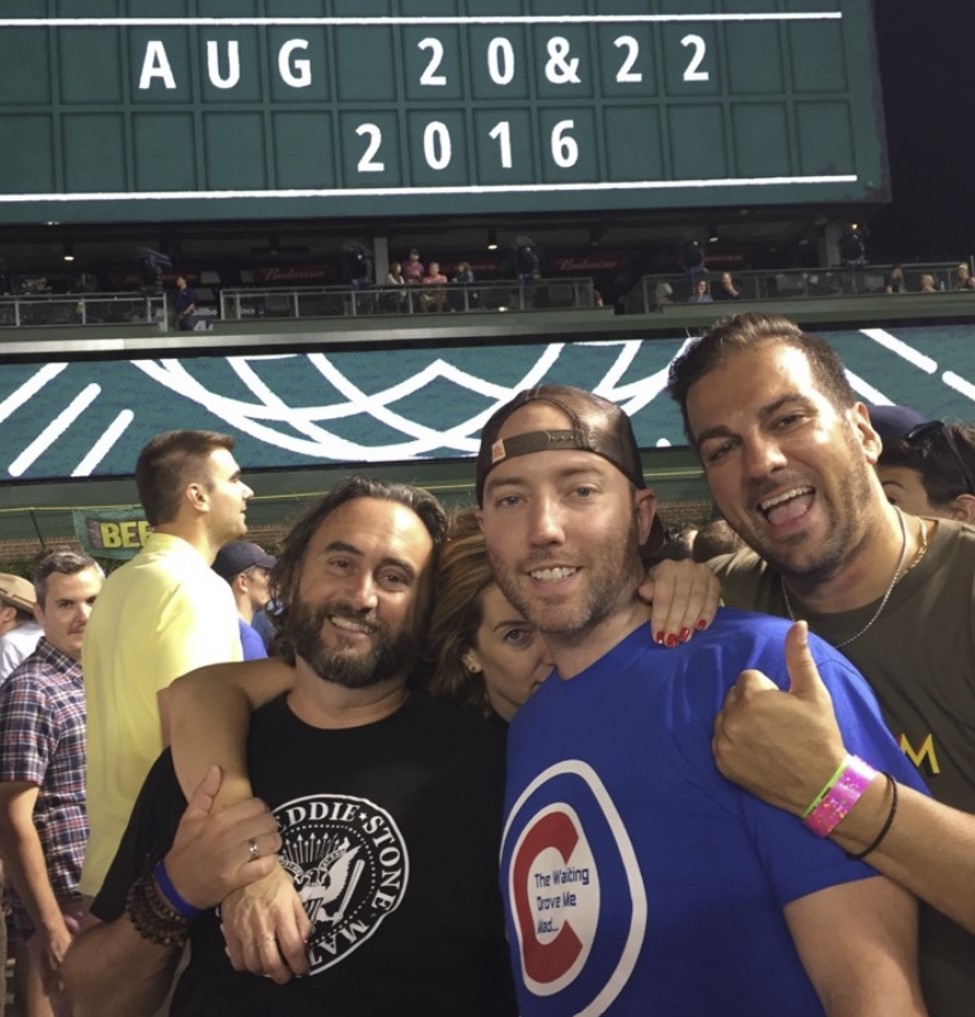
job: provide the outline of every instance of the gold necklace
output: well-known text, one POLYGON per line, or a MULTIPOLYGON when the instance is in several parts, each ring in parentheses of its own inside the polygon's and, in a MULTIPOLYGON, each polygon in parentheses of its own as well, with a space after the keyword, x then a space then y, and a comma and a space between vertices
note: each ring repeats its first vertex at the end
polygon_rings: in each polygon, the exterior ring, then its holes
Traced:
MULTIPOLYGON (((832 644, 838 649, 847 646, 865 634, 875 623, 883 611, 897 582, 902 576, 901 572, 906 558, 908 542, 905 516, 895 505, 901 527, 902 547, 895 571, 878 607, 867 623, 856 634, 841 642, 832 644)), ((926 528, 921 520, 921 545, 911 564, 903 573, 905 575, 920 561, 927 549, 927 539, 926 528)), ((797 621, 784 581, 780 574, 780 586, 783 599, 789 617, 792 622, 797 621)))
POLYGON ((920 543, 917 551, 914 557, 900 578, 902 579, 919 564, 925 555, 928 548, 928 537, 926 525, 923 519, 919 519, 920 527, 920 534, 919 532, 920 543))

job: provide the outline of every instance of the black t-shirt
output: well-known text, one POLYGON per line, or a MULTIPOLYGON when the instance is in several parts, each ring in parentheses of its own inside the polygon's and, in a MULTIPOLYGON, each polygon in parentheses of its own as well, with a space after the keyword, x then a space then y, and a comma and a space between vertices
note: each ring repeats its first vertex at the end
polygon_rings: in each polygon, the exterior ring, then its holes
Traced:
MULTIPOLYGON (((397 713, 375 724, 342 730, 319 730, 298 720, 281 697, 254 714, 248 749, 253 790, 274 810, 285 842, 280 857, 294 880, 313 925, 309 952, 312 975, 278 987, 265 978, 234 972, 227 959, 215 911, 201 916, 193 926, 191 961, 177 988, 171 1017, 266 1017, 276 1013, 305 1017, 384 1017, 409 1013, 448 1017, 492 1017, 515 1013, 503 926, 497 871, 503 799, 503 744, 498 732, 472 712, 414 695, 397 713)), ((168 849, 185 804, 167 751, 155 764, 140 794, 117 855, 91 910, 105 921, 122 915, 128 886, 168 849)))

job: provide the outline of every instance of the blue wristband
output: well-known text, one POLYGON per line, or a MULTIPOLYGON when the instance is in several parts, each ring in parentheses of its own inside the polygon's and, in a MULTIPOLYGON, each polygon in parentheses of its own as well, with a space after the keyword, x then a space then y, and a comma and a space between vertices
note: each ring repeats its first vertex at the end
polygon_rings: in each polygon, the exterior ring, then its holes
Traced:
POLYGON ((153 868, 153 875, 164 899, 171 907, 175 911, 183 917, 191 920, 196 918, 202 911, 184 899, 174 887, 164 865, 164 861, 160 860, 153 868))

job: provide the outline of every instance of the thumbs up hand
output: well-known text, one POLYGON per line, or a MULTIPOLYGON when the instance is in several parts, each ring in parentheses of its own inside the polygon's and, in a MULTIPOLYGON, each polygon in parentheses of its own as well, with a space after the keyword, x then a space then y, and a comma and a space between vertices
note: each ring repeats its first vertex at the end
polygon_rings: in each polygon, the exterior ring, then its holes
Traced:
POLYGON ((815 797, 845 754, 830 696, 809 649, 806 622, 796 622, 787 633, 785 652, 791 688, 783 693, 762 671, 745 670, 730 690, 716 719, 712 746, 717 766, 722 774, 773 805, 799 815, 815 797))
POLYGON ((790 679, 790 694, 811 704, 815 703, 824 708, 828 708, 832 715, 832 704, 829 692, 822 680, 808 645, 808 626, 806 622, 800 621, 793 624, 787 635, 785 650, 787 668, 790 679))

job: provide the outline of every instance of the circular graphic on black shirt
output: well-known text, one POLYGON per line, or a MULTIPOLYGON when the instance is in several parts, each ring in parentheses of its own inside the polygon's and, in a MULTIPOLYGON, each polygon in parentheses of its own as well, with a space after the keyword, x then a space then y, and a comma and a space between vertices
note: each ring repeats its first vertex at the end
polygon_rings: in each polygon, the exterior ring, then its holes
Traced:
POLYGON ((309 943, 310 973, 314 975, 340 962, 375 933, 385 917, 396 909, 404 897, 409 875, 409 862, 405 842, 395 822, 386 811, 366 799, 339 795, 313 795, 286 802, 274 810, 284 844, 278 856, 290 875, 312 926, 309 943))

